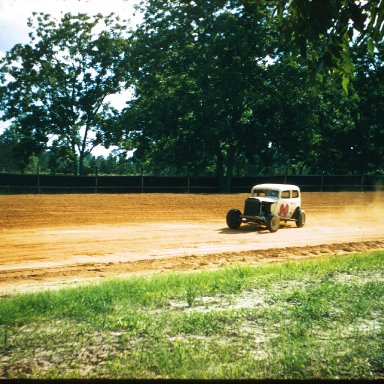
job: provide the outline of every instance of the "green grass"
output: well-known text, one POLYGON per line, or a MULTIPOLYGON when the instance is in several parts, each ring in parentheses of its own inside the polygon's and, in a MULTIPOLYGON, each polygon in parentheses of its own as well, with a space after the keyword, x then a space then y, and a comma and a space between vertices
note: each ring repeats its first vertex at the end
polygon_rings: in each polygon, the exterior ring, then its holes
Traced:
POLYGON ((209 272, 169 274, 151 277, 114 280, 95 285, 2 298, 0 302, 0 378, 174 378, 207 379, 253 378, 260 379, 384 379, 384 252, 376 252, 254 267, 242 265, 209 272))

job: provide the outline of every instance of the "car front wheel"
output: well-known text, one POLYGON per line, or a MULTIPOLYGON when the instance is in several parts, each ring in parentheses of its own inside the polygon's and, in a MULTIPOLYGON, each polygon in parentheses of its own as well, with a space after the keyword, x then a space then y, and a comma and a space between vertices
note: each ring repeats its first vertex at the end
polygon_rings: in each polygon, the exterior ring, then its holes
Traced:
POLYGON ((232 209, 227 212, 226 220, 227 224, 230 229, 238 229, 240 226, 242 222, 241 215, 241 211, 237 209, 232 209))
POLYGON ((273 215, 275 214, 271 215, 267 218, 267 227, 270 232, 276 232, 280 227, 280 217, 277 215, 273 215))

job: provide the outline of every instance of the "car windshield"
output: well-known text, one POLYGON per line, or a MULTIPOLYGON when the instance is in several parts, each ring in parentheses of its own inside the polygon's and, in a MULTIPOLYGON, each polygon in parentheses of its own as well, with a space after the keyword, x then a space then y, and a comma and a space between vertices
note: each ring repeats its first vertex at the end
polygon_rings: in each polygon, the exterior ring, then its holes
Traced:
POLYGON ((258 189, 254 191, 254 196, 261 197, 270 197, 277 198, 279 194, 279 191, 275 190, 263 189, 258 189))

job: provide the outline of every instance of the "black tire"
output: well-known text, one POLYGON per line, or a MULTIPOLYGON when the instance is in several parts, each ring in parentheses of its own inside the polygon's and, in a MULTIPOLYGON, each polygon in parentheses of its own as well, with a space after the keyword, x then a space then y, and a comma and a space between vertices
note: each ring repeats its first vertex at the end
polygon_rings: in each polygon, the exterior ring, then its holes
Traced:
POLYGON ((300 228, 304 226, 306 221, 306 215, 304 210, 300 209, 299 209, 297 213, 296 220, 296 226, 300 228))
POLYGON ((241 215, 241 211, 237 209, 232 209, 227 212, 226 220, 227 224, 230 229, 238 229, 240 226, 242 222, 241 215))
POLYGON ((280 218, 278 215, 272 214, 267 219, 267 227, 270 232, 276 232, 280 227, 280 218))

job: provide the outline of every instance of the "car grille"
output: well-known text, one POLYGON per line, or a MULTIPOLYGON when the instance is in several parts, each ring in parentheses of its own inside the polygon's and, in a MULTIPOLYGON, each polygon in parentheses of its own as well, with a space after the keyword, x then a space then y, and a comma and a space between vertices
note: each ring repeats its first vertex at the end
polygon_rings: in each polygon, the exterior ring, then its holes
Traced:
POLYGON ((245 202, 244 213, 245 216, 259 216, 260 212, 260 204, 259 200, 251 198, 247 198, 245 202))

